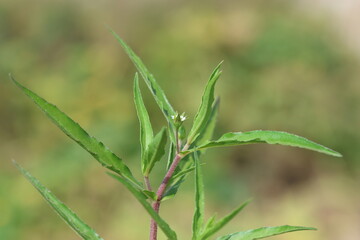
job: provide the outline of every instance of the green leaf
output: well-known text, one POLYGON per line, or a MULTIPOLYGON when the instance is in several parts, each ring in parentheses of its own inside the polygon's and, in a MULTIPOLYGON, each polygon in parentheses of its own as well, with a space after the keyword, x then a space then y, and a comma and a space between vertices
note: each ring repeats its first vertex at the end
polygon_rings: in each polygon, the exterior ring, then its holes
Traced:
POLYGON ((193 161, 188 159, 188 156, 186 156, 179 165, 176 169, 168 184, 169 186, 167 188, 163 198, 162 197, 162 201, 170 199, 174 197, 178 191, 178 190, 180 186, 185 180, 185 179, 189 173, 195 169, 193 161))
POLYGON ((268 131, 256 130, 258 131, 243 132, 237 132, 224 134, 222 137, 215 141, 211 141, 198 147, 197 149, 190 150, 190 152, 207 148, 229 146, 259 143, 277 144, 303 148, 323 153, 337 157, 341 157, 341 154, 333 150, 302 137, 288 133, 284 132, 274 131, 268 131))
POLYGON ((163 127, 159 133, 155 136, 153 140, 149 145, 146 151, 146 163, 144 167, 143 172, 145 176, 148 176, 157 161, 159 161, 165 153, 165 148, 167 140, 167 132, 165 127, 163 127))
POLYGON ((202 234, 200 239, 204 240, 209 238, 210 236, 214 234, 222 228, 229 222, 240 212, 249 204, 250 200, 249 200, 242 204, 234 210, 229 214, 221 219, 212 224, 206 228, 205 229, 203 234, 202 234))
POLYGON ((157 200, 157 196, 155 192, 147 190, 142 190, 142 191, 146 196, 152 200, 156 201, 157 200))
MULTIPOLYGON (((171 181, 173 181, 193 171, 194 169, 195 171, 195 167, 191 167, 187 168, 183 170, 180 171, 174 175, 171 179, 171 181)), ((202 163, 201 165, 203 165, 202 163)))
POLYGON ((51 119, 63 132, 77 143, 88 152, 105 167, 111 170, 128 179, 132 182, 137 185, 139 184, 132 174, 130 170, 124 163, 122 159, 121 159, 108 149, 104 144, 88 134, 81 126, 61 111, 54 105, 48 102, 30 90, 26 88, 19 83, 11 76, 10 76, 13 82, 51 119))
POLYGON ((191 239, 196 240, 200 239, 200 237, 204 220, 204 209, 205 205, 204 200, 204 190, 203 177, 202 175, 200 161, 198 157, 198 155, 195 151, 194 155, 195 167, 195 210, 193 218, 193 235, 191 239))
POLYGON ((139 85, 138 74, 136 73, 134 81, 134 100, 136 109, 140 124, 140 132, 141 154, 141 163, 142 169, 145 169, 146 161, 146 150, 151 142, 152 142, 153 136, 153 131, 147 110, 143 101, 139 85))
POLYGON ((169 240, 176 240, 177 238, 176 234, 165 221, 161 218, 157 212, 155 212, 151 205, 147 202, 147 197, 144 193, 137 189, 126 179, 111 173, 107 173, 111 176, 123 184, 133 195, 145 209, 149 214, 156 222, 158 225, 162 230, 169 240))
POLYGON ((14 161, 13 161, 15 165, 20 171, 31 183, 40 193, 47 202, 70 227, 85 240, 102 240, 102 238, 90 227, 84 222, 69 208, 44 186, 34 177, 27 171, 14 161))
POLYGON ((204 92, 202 97, 202 101, 197 113, 195 117, 193 125, 189 133, 188 140, 188 144, 190 144, 195 141, 198 136, 202 133, 204 127, 209 119, 211 115, 212 107, 212 105, 214 101, 214 91, 215 85, 221 74, 220 67, 222 63, 222 61, 215 69, 211 75, 207 84, 204 92))
POLYGON ((168 154, 168 158, 167 163, 166 170, 169 170, 170 167, 173 162, 175 156, 176 150, 176 148, 174 144, 172 143, 170 143, 169 148, 168 154))
POLYGON ((255 240, 282 234, 290 232, 306 230, 317 230, 314 228, 297 226, 293 226, 285 225, 284 226, 272 227, 265 227, 247 231, 234 233, 232 234, 217 238, 217 240, 255 240))
MULTIPOLYGON (((214 215, 208 219, 208 220, 204 227, 204 232, 205 234, 207 230, 212 228, 216 222, 215 219, 216 221, 216 214, 214 215)), ((200 239, 202 239, 204 234, 203 233, 200 239)))
POLYGON ((195 145, 199 146, 204 144, 212 138, 215 128, 218 114, 220 99, 219 101, 219 97, 215 102, 212 108, 209 119, 204 128, 202 132, 199 136, 195 142, 195 145))
POLYGON ((162 201, 168 200, 174 197, 176 194, 180 186, 184 181, 184 176, 183 176, 174 183, 171 186, 167 187, 166 192, 165 191, 164 195, 161 200, 162 201))
POLYGON ((171 132, 171 137, 173 142, 175 141, 174 132, 175 128, 171 116, 175 115, 175 111, 169 102, 164 92, 154 77, 149 71, 141 60, 125 42, 125 41, 118 36, 113 30, 109 28, 110 31, 114 36, 123 48, 137 69, 147 85, 153 95, 155 100, 169 123, 171 132))

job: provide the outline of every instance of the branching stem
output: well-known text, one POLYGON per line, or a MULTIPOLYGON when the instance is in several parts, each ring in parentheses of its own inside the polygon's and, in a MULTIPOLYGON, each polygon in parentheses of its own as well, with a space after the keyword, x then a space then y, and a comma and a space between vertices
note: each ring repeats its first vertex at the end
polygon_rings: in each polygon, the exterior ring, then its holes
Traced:
MULTIPOLYGON (((157 199, 153 204, 153 208, 158 214, 159 212, 160 205, 167 186, 170 180, 174 173, 174 172, 180 161, 180 160, 185 156, 180 153, 180 143, 178 138, 178 134, 176 132, 176 143, 177 147, 176 154, 173 161, 157 191, 156 193, 157 197, 157 199)), ((150 228, 150 240, 157 240, 157 223, 153 220, 155 219, 151 219, 150 228)), ((183 148, 182 151, 184 151, 188 150, 189 146, 187 143, 183 148)))

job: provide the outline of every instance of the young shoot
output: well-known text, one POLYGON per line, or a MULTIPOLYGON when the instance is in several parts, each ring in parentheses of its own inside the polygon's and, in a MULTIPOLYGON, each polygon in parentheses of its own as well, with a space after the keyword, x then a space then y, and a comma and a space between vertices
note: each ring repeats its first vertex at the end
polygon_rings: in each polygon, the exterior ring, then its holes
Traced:
MULTIPOLYGON (((265 238, 290 232, 316 229, 310 227, 292 226, 286 225, 274 227, 265 227, 232 233, 214 238, 213 236, 247 206, 249 201, 242 203, 229 214, 217 220, 215 216, 205 220, 205 198, 201 157, 204 153, 204 149, 220 147, 244 145, 257 143, 276 144, 302 148, 338 157, 342 157, 340 153, 302 137, 292 134, 278 131, 258 130, 246 132, 233 132, 225 133, 218 139, 212 139, 218 113, 219 101, 215 99, 215 86, 221 74, 221 62, 212 72, 205 87, 200 105, 188 134, 186 132, 183 123, 187 118, 186 113, 179 114, 170 103, 165 93, 141 60, 125 42, 114 32, 110 30, 135 66, 139 73, 135 73, 133 90, 135 106, 140 126, 140 138, 139 143, 141 154, 140 160, 143 180, 135 178, 125 161, 114 153, 100 141, 90 135, 77 123, 57 107, 22 85, 10 76, 15 85, 37 105, 54 124, 77 144, 92 155, 102 166, 108 169, 108 174, 125 186, 150 216, 150 227, 149 240, 157 240, 159 227, 169 240, 178 240, 177 233, 159 214, 161 204, 166 200, 173 198, 188 175, 193 172, 195 176, 195 207, 192 228, 192 240, 205 240, 209 239, 226 240, 252 240, 265 238), (141 94, 139 75, 147 86, 167 121, 167 126, 163 126, 159 132, 154 133, 150 118, 141 94), (150 174, 156 165, 161 165, 167 170, 159 186, 152 186, 150 174), (166 152, 168 152, 167 161, 164 161, 166 152)), ((59 215, 83 240, 101 240, 100 236, 33 176, 19 165, 15 163, 20 172, 25 176, 59 215)))

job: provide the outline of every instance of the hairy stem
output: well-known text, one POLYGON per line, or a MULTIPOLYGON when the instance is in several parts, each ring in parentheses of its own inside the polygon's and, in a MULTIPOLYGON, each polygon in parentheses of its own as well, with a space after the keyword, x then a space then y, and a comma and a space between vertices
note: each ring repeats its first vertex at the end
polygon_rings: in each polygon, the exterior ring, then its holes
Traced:
MULTIPOLYGON (((157 223, 153 220, 155 219, 151 219, 150 228, 150 240, 157 240, 157 223)), ((161 201, 157 201, 153 203, 153 208, 157 213, 159 212, 160 202, 161 201)))
POLYGON ((144 176, 144 180, 146 187, 146 188, 148 191, 152 191, 152 190, 149 178, 148 176, 144 176))
MULTIPOLYGON (((185 156, 179 153, 181 152, 177 150, 177 152, 171 165, 163 180, 158 189, 156 193, 157 197, 157 199, 153 204, 153 208, 158 214, 162 198, 165 192, 167 186, 170 180, 174 173, 174 172, 180 161, 180 160, 185 156)), ((150 228, 150 240, 157 240, 157 223, 153 220, 155 219, 151 219, 150 228)), ((189 147, 189 145, 185 145, 182 150, 182 151, 186 151, 189 147)), ((178 138, 177 141, 178 143, 178 138)))

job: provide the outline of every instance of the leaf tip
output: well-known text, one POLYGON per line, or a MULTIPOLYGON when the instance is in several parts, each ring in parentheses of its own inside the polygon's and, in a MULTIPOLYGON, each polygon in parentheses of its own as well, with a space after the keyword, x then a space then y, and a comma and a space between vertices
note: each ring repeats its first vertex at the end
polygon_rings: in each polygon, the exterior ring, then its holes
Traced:
POLYGON ((22 174, 27 178, 28 178, 27 176, 29 173, 18 163, 13 159, 11 160, 14 165, 21 173, 22 174))
POLYGON ((332 155, 335 157, 342 157, 344 156, 340 153, 335 151, 334 150, 332 155))
POLYGON ((12 73, 10 72, 8 75, 11 81, 17 86, 23 89, 24 87, 17 81, 15 79, 12 73))
POLYGON ((15 161, 17 160, 11 159, 12 162, 15 167, 22 173, 26 172, 25 171, 20 165, 20 164, 15 161))
POLYGON ((315 231, 319 229, 312 227, 297 226, 285 225, 284 226, 292 228, 296 228, 298 230, 311 230, 315 231))
POLYGON ((19 164, 15 161, 17 160, 11 159, 12 165, 13 163, 15 167, 19 168, 19 164))
POLYGON ((246 206, 252 202, 253 200, 253 198, 250 198, 246 200, 243 204, 245 206, 246 206))
POLYGON ((134 86, 137 88, 139 88, 139 79, 138 74, 136 71, 134 78, 134 86))
POLYGON ((8 74, 9 79, 15 83, 17 83, 17 82, 14 77, 12 73, 11 72, 9 73, 8 74))
POLYGON ((322 152, 332 156, 337 157, 342 157, 344 156, 340 153, 336 151, 329 148, 325 147, 326 149, 326 151, 322 152))
POLYGON ((107 24, 105 23, 103 23, 104 26, 109 32, 114 33, 113 29, 107 24))
POLYGON ((221 72, 220 68, 222 65, 224 61, 223 59, 221 62, 220 60, 220 62, 215 68, 213 72, 212 76, 219 75, 220 75, 222 71, 221 72))
POLYGON ((104 27, 110 30, 111 29, 109 25, 104 22, 103 23, 104 27))

